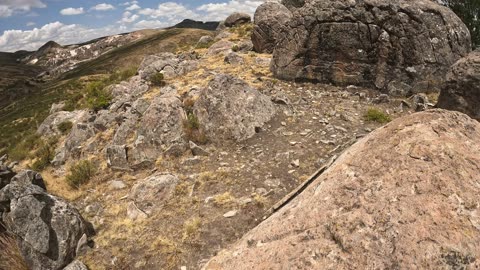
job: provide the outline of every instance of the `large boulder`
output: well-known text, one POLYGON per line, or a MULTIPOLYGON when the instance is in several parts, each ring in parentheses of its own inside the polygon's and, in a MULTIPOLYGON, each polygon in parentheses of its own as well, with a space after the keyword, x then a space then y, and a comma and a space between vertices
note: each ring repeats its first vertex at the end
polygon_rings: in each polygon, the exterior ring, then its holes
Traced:
POLYGON ((31 171, 24 171, 15 176, 7 186, 0 190, 0 207, 4 212, 1 219, 6 226, 7 230, 18 236, 20 249, 24 258, 30 269, 38 270, 57 269, 62 269, 75 258, 80 239, 91 236, 94 232, 91 225, 84 220, 77 210, 64 200, 47 193, 41 176, 31 171))
POLYGON ((251 37, 255 51, 261 53, 272 53, 278 40, 280 40, 284 35, 283 28, 292 17, 292 13, 283 5, 277 2, 266 2, 258 7, 254 15, 254 29, 251 37))
POLYGON ((233 139, 237 141, 241 141, 249 138, 255 135, 275 114, 275 108, 269 97, 266 96, 250 86, 242 80, 230 75, 220 74, 210 81, 207 87, 201 91, 199 97, 194 106, 194 114, 198 119, 199 123, 211 140, 217 141, 221 139, 233 139))
POLYGON ((161 208, 165 202, 169 199, 173 192, 179 180, 175 175, 163 173, 157 173, 152 175, 137 183, 133 186, 129 195, 129 199, 132 201, 132 204, 137 210, 149 215, 156 209, 161 208))
POLYGON ((230 15, 225 19, 224 24, 227 27, 232 27, 247 23, 251 21, 251 17, 250 15, 245 13, 235 12, 230 15))
POLYGON ((186 118, 181 100, 177 96, 167 93, 163 95, 155 97, 151 104, 145 112, 138 125, 136 136, 132 151, 129 151, 129 160, 137 164, 147 161, 154 161, 171 147, 178 147, 180 152, 187 149, 187 142, 184 137, 183 123, 186 118))
POLYGON ((345 152, 335 163, 316 179, 299 195, 242 238, 239 242, 210 261, 204 269, 477 269, 480 265, 480 215, 478 174, 480 166, 480 124, 462 113, 440 110, 430 110, 398 119, 368 135, 345 152))
POLYGON ((50 136, 60 135, 61 131, 58 128, 59 124, 66 122, 71 122, 73 125, 84 120, 88 117, 88 111, 79 110, 77 111, 70 112, 68 111, 59 111, 52 114, 47 117, 37 129, 37 134, 40 135, 49 137, 50 136))
POLYGON ((466 57, 461 59, 455 64, 451 68, 447 76, 445 85, 440 94, 437 107, 446 109, 459 111, 467 114, 473 118, 480 120, 480 51, 474 51, 466 57))
POLYGON ((162 73, 166 79, 172 78, 183 75, 197 68, 197 56, 194 54, 185 54, 175 55, 171 53, 162 53, 157 55, 152 55, 146 56, 140 65, 138 72, 140 78, 144 80, 148 80, 157 73, 162 73))
POLYGON ((387 0, 383 1, 373 0, 340 0, 334 1, 312 0, 294 9, 292 18, 286 25, 283 35, 275 47, 271 69, 277 78, 289 80, 306 80, 345 85, 375 86, 380 89, 386 89, 390 82, 403 82, 412 87, 409 91, 416 92, 438 91, 450 66, 471 51, 471 40, 469 32, 464 23, 448 8, 429 0, 387 0))

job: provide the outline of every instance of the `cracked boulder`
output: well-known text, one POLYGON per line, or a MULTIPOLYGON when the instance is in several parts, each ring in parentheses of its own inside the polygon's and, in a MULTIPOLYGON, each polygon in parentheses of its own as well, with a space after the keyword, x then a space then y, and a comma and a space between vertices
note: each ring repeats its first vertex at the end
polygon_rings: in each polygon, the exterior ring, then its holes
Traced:
POLYGON ((248 233, 236 244, 212 259, 203 269, 414 269, 477 269, 480 265, 480 216, 478 174, 480 166, 480 123, 461 113, 436 109, 407 116, 396 120, 370 134, 355 144, 337 159, 335 163, 316 179, 300 194, 248 233))
POLYGON ((131 219, 135 219, 149 215, 155 210, 161 208, 166 201, 170 198, 179 180, 175 175, 163 173, 157 173, 140 181, 133 186, 128 197, 132 200, 128 208, 128 215, 131 219))
POLYGON ((188 146, 187 142, 184 137, 183 122, 186 118, 181 100, 176 96, 170 93, 167 93, 156 97, 148 108, 144 113, 138 125, 135 140, 132 147, 132 151, 129 151, 129 158, 134 164, 140 164, 144 162, 153 162, 165 152, 172 148, 177 148, 181 152, 186 150, 188 146))
POLYGON ((448 68, 459 59, 471 52, 471 40, 469 32, 464 23, 448 8, 429 0, 410 1, 406 0, 388 0, 384 1, 370 0, 351 1, 347 0, 331 1, 311 0, 309 1, 284 1, 294 6, 292 18, 286 23, 282 37, 275 47, 271 68, 275 76, 280 79, 332 83, 336 85, 355 85, 373 87, 384 90, 393 82, 405 82, 411 89, 406 90, 414 93, 439 91, 448 68))
POLYGON ((84 120, 88 117, 88 112, 82 110, 80 111, 75 111, 71 112, 67 111, 61 111, 55 112, 47 117, 37 129, 37 134, 48 137, 52 136, 61 135, 61 131, 58 128, 59 125, 64 122, 71 122, 73 125, 84 120))
POLYGON ((207 87, 200 92, 199 97, 194 106, 194 114, 198 119, 199 124, 209 138, 214 141, 218 141, 222 139, 232 139, 238 141, 245 140, 254 136, 275 114, 275 108, 270 98, 250 86, 244 81, 233 76, 229 75, 220 74, 210 81, 207 87))
POLYGON ((48 194, 42 179, 40 175, 32 171, 24 171, 15 176, 7 186, 0 190, 0 206, 3 211, 2 220, 8 231, 19 237, 19 246, 22 254, 30 269, 39 270, 61 269, 74 260, 80 239, 93 235, 93 228, 82 217, 77 210, 64 200, 55 196, 48 194))
POLYGON ((261 53, 272 53, 276 44, 284 35, 282 29, 292 17, 292 13, 283 5, 277 2, 265 2, 257 8, 254 17, 254 29, 251 37, 255 51, 261 53))
POLYGON ((452 66, 447 76, 445 85, 440 94, 437 107, 452 110, 459 111, 467 114, 471 117, 480 121, 480 51, 474 51, 466 57, 459 60, 456 64, 452 66))
POLYGON ((139 73, 141 79, 148 80, 157 73, 162 73, 165 79, 173 78, 179 76, 183 75, 191 71, 196 69, 197 65, 197 55, 193 54, 184 54, 176 55, 172 53, 163 53, 156 55, 150 55, 144 58, 138 70, 138 75, 139 73))

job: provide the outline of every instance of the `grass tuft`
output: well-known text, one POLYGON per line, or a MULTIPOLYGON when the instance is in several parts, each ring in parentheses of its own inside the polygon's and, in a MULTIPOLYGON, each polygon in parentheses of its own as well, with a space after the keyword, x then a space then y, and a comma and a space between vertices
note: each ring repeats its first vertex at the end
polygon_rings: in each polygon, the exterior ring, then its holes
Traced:
POLYGON ((82 185, 86 183, 92 178, 96 171, 96 168, 92 162, 88 160, 83 160, 73 165, 69 168, 69 173, 66 177, 67 182, 72 188, 77 189, 82 185))
POLYGON ((0 269, 5 270, 27 270, 29 269, 22 255, 19 247, 14 237, 4 233, 0 235, 0 269))
POLYGON ((390 116, 380 110, 376 108, 369 108, 365 114, 364 116, 365 120, 372 122, 385 123, 387 123, 391 121, 392 120, 390 116))

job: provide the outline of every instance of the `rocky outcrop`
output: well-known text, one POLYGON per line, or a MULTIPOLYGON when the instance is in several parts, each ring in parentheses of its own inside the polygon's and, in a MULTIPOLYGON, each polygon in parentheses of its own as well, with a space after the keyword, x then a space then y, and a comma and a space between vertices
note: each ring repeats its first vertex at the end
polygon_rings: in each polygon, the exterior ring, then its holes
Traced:
POLYGON ((209 47, 207 54, 210 55, 216 55, 221 53, 225 55, 231 52, 232 52, 232 48, 235 44, 232 42, 225 40, 220 40, 209 47))
POLYGON ((292 13, 283 5, 277 2, 266 2, 258 7, 254 15, 254 29, 251 37, 255 51, 261 53, 272 53, 278 40, 284 35, 283 28, 292 17, 292 13))
POLYGON ((445 85, 440 94, 437 107, 452 110, 459 111, 467 114, 473 118, 480 120, 480 51, 474 51, 466 57, 461 59, 452 66, 447 76, 445 85))
POLYGON ((224 25, 227 27, 232 27, 247 23, 251 21, 251 19, 250 15, 245 13, 235 12, 227 17, 224 22, 224 25))
POLYGON ((466 26, 450 9, 428 0, 411 1, 405 0, 396 1, 392 0, 382 1, 365 0, 357 1, 342 0, 338 1, 285 1, 294 6, 292 19, 285 25, 285 32, 275 48, 271 69, 276 77, 288 80, 306 80, 345 85, 375 86, 380 89, 386 89, 391 82, 404 82, 412 88, 407 90, 412 93, 438 91, 449 66, 470 52, 471 48, 470 34, 466 26))
POLYGON ((132 187, 129 197, 132 201, 129 207, 128 216, 132 219, 136 219, 142 216, 145 217, 151 214, 155 210, 161 208, 165 201, 169 199, 173 192, 178 181, 178 178, 174 175, 162 173, 157 173, 139 182, 132 187))
POLYGON ((179 154, 187 149, 187 142, 184 138, 183 126, 183 122, 186 118, 182 103, 179 98, 174 95, 166 94, 156 97, 145 112, 139 123, 135 141, 131 151, 129 151, 129 158, 133 163, 138 164, 148 161, 154 162, 161 154, 173 148, 178 148, 179 154))
POLYGON ((374 269, 466 269, 479 267, 480 249, 480 209, 478 203, 479 186, 477 182, 480 165, 480 124, 461 113, 438 110, 430 110, 398 119, 368 135, 345 152, 335 163, 316 179, 299 195, 242 238, 236 245, 212 259, 204 269, 374 269))
POLYGON ((75 124, 86 119, 88 117, 88 113, 85 111, 75 111, 71 112, 67 111, 58 111, 48 116, 37 129, 37 134, 48 137, 53 136, 60 135, 61 131, 58 128, 59 124, 66 122, 70 122, 73 124, 75 124))
POLYGON ((92 228, 72 206, 62 199, 47 193, 43 180, 38 173, 31 171, 23 171, 11 179, 10 183, 0 190, 0 207, 3 211, 2 220, 8 230, 19 237, 19 246, 25 260, 31 269, 62 269, 75 258, 79 242, 82 237, 87 238, 94 233, 92 228))
POLYGON ((151 76, 157 73, 162 73, 166 79, 175 77, 183 75, 193 70, 197 67, 197 55, 193 54, 181 54, 177 56, 171 53, 162 53, 157 55, 152 55, 145 57, 140 66, 138 70, 138 73, 142 79, 149 80, 151 76))
POLYGON ((233 139, 240 142, 253 136, 272 118, 275 113, 275 108, 269 97, 265 96, 257 90, 251 87, 245 82, 233 76, 221 74, 212 79, 206 88, 202 90, 194 106, 194 113, 198 119, 200 124, 209 138, 215 141, 223 139, 233 139))

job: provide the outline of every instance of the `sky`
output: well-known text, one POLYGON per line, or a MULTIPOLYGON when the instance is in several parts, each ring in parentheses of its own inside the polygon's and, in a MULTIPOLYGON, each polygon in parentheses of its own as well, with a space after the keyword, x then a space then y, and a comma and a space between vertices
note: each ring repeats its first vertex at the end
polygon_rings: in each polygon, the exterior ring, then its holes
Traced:
POLYGON ((187 18, 203 21, 217 21, 222 20, 235 11, 248 13, 252 15, 256 9, 265 0, 172 0, 168 1, 150 0, 129 1, 125 0, 86 0, 82 1, 74 0, 0 0, 0 51, 11 52, 22 50, 35 50, 47 42, 52 40, 62 45, 78 43, 90 40, 99 37, 149 28, 161 28, 171 26, 187 18))

